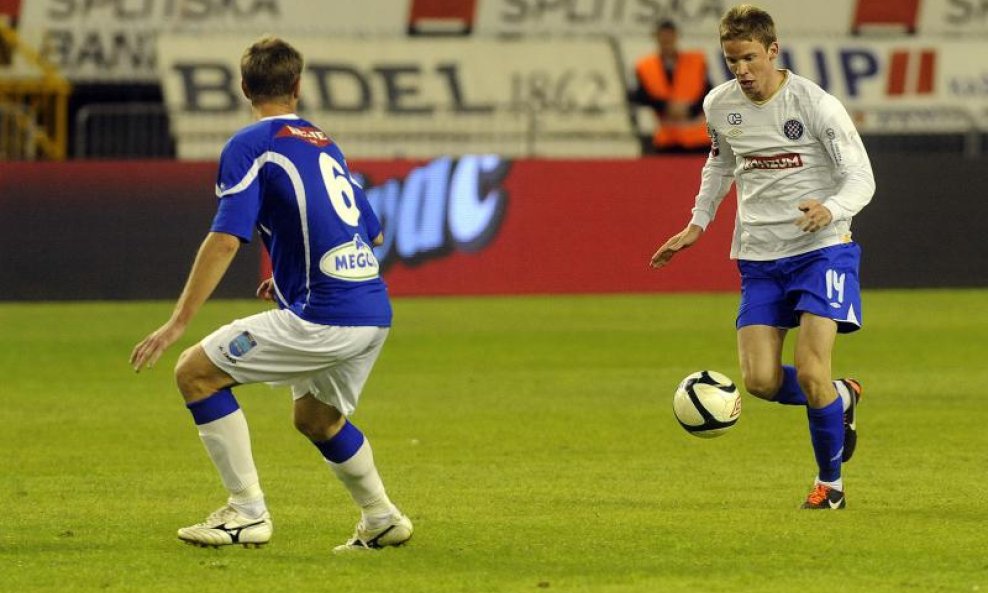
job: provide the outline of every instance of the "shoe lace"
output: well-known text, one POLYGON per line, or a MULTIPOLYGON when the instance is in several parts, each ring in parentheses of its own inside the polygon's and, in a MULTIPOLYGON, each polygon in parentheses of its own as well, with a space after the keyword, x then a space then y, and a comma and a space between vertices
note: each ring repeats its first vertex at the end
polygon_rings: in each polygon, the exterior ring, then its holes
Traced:
POLYGON ((228 504, 211 513, 201 525, 207 525, 217 523, 222 523, 226 521, 232 512, 236 513, 228 504))
POLYGON ((807 501, 812 504, 819 504, 826 500, 828 496, 828 487, 822 484, 818 484, 808 497, 807 501))
POLYGON ((360 537, 358 533, 354 533, 354 534, 346 544, 348 547, 355 548, 359 548, 370 549, 370 546, 360 537))

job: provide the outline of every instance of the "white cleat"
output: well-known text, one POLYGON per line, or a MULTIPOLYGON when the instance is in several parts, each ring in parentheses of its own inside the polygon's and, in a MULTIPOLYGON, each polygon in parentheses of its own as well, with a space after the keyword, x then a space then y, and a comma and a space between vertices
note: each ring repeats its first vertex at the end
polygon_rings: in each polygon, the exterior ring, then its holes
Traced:
POLYGON ((226 505, 208 516, 204 522, 187 527, 180 528, 177 533, 179 539, 189 544, 204 547, 215 547, 238 544, 247 547, 259 547, 269 542, 273 531, 273 524, 269 514, 266 510, 261 517, 253 518, 247 517, 228 505, 226 505))
POLYGON ((378 550, 388 546, 399 546, 405 543, 411 538, 413 531, 413 526, 408 517, 397 510, 389 523, 377 529, 366 529, 362 519, 357 525, 354 535, 345 543, 334 548, 334 553, 343 553, 351 551, 361 551, 378 550))

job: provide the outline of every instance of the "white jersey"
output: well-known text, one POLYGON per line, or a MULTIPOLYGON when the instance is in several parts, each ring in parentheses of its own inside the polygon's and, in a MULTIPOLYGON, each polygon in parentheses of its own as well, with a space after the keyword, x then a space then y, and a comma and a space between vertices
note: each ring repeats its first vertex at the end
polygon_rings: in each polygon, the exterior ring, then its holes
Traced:
POLYGON ((870 162, 861 140, 846 110, 838 100, 807 79, 786 71, 786 78, 778 91, 766 103, 756 104, 746 97, 735 79, 717 86, 706 97, 703 105, 712 141, 712 149, 704 168, 691 223, 704 228, 713 220, 717 208, 733 182, 737 184, 738 205, 731 254, 733 259, 770 260, 799 254, 850 241, 851 218, 871 200, 875 187, 870 162), (819 201, 833 214, 833 223, 814 233, 803 232, 794 222, 802 215, 797 206, 800 201, 813 198, 819 201))

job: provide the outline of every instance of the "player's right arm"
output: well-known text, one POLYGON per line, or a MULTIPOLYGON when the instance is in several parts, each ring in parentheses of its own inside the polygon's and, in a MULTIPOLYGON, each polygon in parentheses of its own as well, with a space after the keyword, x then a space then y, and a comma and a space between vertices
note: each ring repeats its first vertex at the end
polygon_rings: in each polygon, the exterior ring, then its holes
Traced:
POLYGON ((129 359, 134 371, 153 366, 164 352, 183 335, 188 324, 212 293, 226 272, 239 249, 241 243, 251 240, 260 202, 258 171, 263 163, 258 160, 259 148, 235 135, 223 149, 220 159, 216 191, 220 203, 209 232, 200 247, 184 288, 168 321, 135 346, 129 359))
MULTIPOLYGON (((714 218, 717 209, 734 181, 735 155, 727 142, 722 142, 717 131, 712 125, 708 124, 708 131, 711 141, 711 150, 702 171, 700 188, 696 197, 691 219, 685 228, 666 241, 653 255, 650 261, 651 268, 660 268, 666 265, 676 253, 693 245, 699 240, 708 225, 714 218)), ((712 96, 708 95, 704 102, 704 110, 710 122, 709 108, 712 96)))
POLYGON ((650 261, 651 268, 660 268, 666 265, 676 253, 683 249, 690 247, 699 239, 703 232, 703 228, 691 223, 684 229, 665 242, 653 255, 650 261))
POLYGON ((212 293, 228 269, 240 246, 240 238, 224 233, 210 232, 201 245, 184 288, 168 321, 135 346, 130 357, 130 363, 137 373, 145 366, 152 367, 166 350, 184 334, 186 327, 212 293))

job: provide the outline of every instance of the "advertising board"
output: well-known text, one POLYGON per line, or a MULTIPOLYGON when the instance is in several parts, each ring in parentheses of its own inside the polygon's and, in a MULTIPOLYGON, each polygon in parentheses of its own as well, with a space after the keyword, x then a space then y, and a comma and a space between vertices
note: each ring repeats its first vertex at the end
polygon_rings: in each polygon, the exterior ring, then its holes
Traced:
MULTIPOLYGON (((734 219, 734 196, 729 194, 700 242, 658 272, 646 266, 655 249, 688 221, 703 157, 685 156, 627 160, 513 160, 488 154, 419 161, 351 161, 384 225, 385 244, 376 252, 393 296, 725 291, 738 289, 737 269, 727 255, 734 219)), ((181 290, 193 258, 215 212, 216 163, 167 161, 7 163, 0 173, 0 207, 6 226, 0 242, 7 282, 0 284, 0 300, 174 299, 181 290)), ((878 189, 874 199, 853 221, 854 238, 863 246, 862 281, 866 288, 988 286, 988 265, 979 225, 988 212, 980 191, 988 182, 988 162, 949 155, 870 152, 878 189)), ((242 248, 215 296, 227 298, 251 298, 260 278, 262 248, 258 239, 242 248)))
MULTIPOLYGON (((983 57, 986 51, 984 42, 965 40, 932 42, 915 38, 885 39, 864 38, 810 39, 796 37, 780 39, 781 53, 777 64, 810 79, 841 100, 858 123, 862 133, 963 132, 975 128, 988 129, 988 62, 983 57)), ((683 47, 705 52, 711 81, 714 86, 733 78, 725 62, 716 38, 683 40, 683 47)), ((654 44, 646 39, 622 41, 621 52, 631 80, 636 59, 654 50, 654 44)))
POLYGON ((160 35, 175 32, 199 35, 202 40, 216 34, 233 34, 245 42, 264 33, 277 32, 294 37, 302 34, 332 36, 376 35, 393 37, 404 35, 407 26, 408 4, 405 0, 322 1, 318 0, 30 0, 22 3, 18 28, 22 36, 35 46, 73 82, 137 82, 152 83, 158 81, 158 62, 157 41, 160 35))
MULTIPOLYGON (((476 29, 479 34, 553 35, 612 35, 618 38, 650 35, 659 20, 669 19, 675 22, 683 35, 716 37, 720 19, 726 10, 739 3, 727 0, 479 0, 476 29)), ((857 0, 834 0, 827 2, 815 2, 784 0, 762 0, 756 4, 770 13, 778 26, 795 35, 848 35, 857 0)))
MULTIPOLYGON (((435 155, 495 152, 508 156, 538 155, 553 156, 635 156, 639 148, 631 130, 623 81, 613 47, 604 40, 517 41, 489 39, 388 39, 374 42, 306 36, 293 42, 307 58, 302 80, 300 112, 341 139, 352 158, 430 157, 435 155)), ((201 42, 184 36, 164 36, 159 45, 163 88, 181 158, 217 158, 224 139, 247 122, 247 103, 240 90, 239 61, 245 45, 240 37, 220 36, 201 42)))

